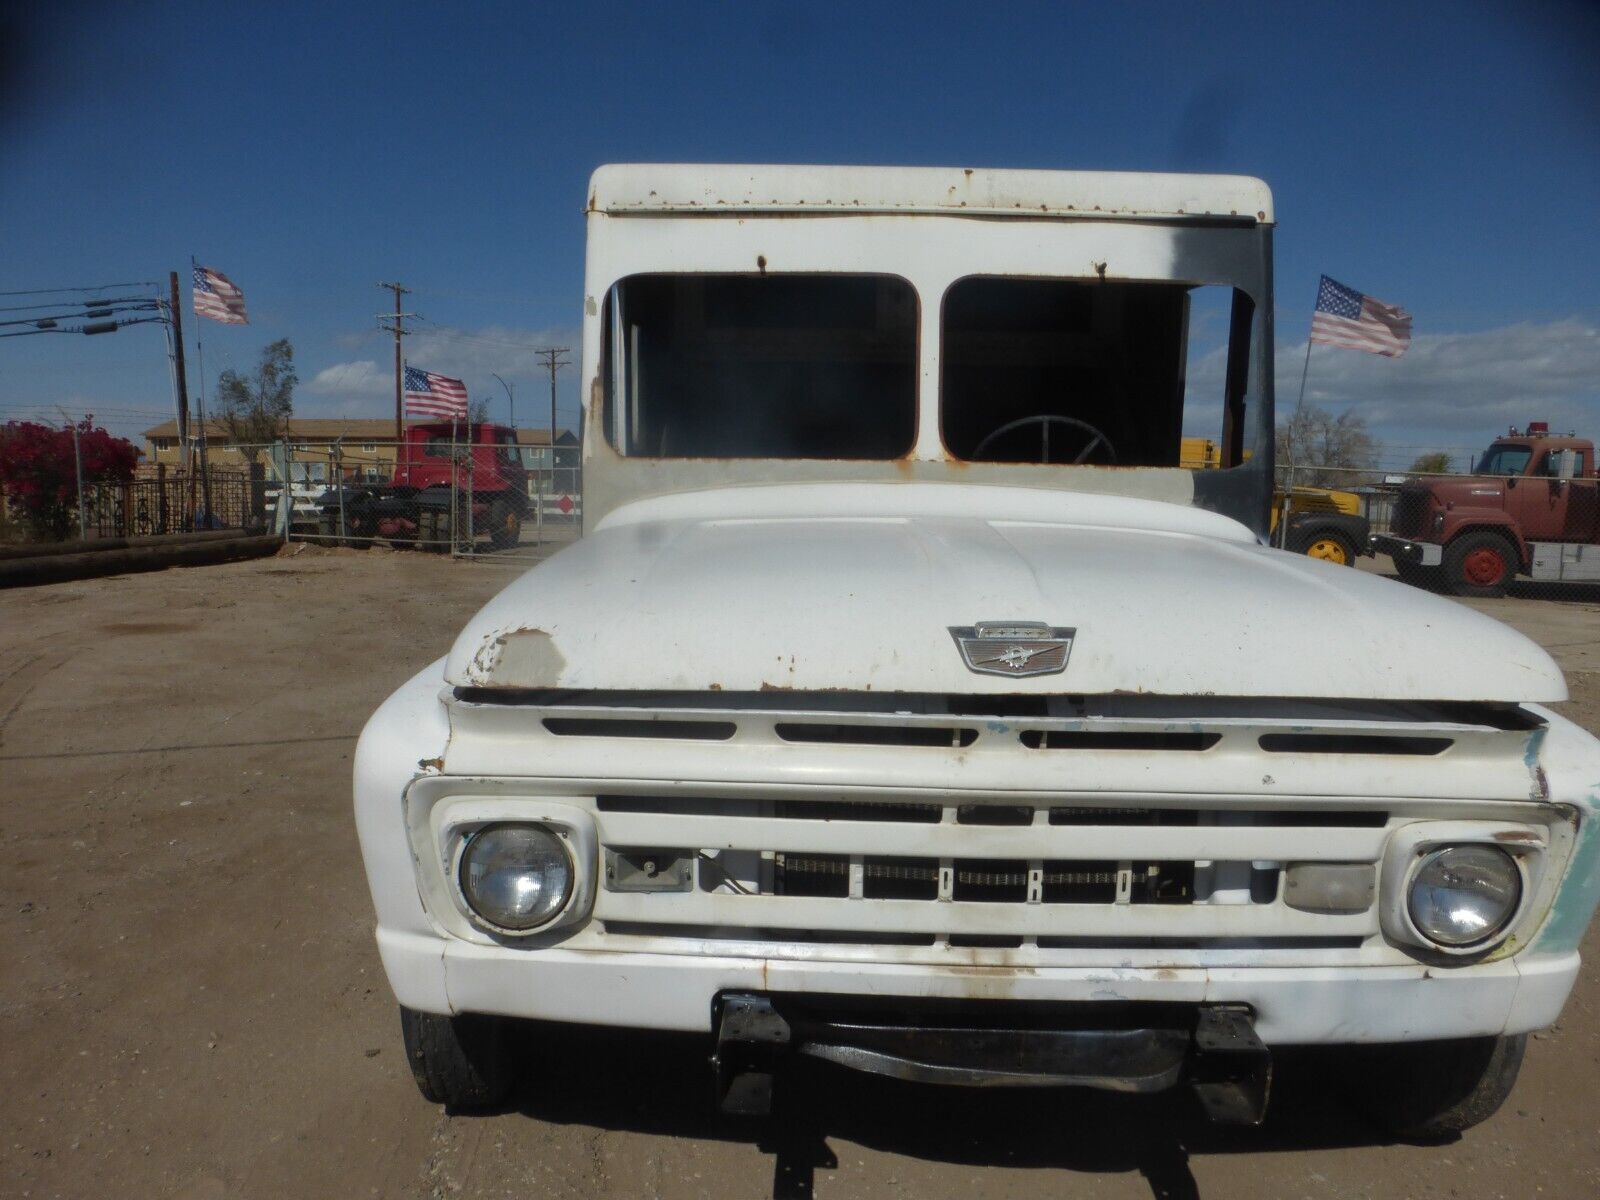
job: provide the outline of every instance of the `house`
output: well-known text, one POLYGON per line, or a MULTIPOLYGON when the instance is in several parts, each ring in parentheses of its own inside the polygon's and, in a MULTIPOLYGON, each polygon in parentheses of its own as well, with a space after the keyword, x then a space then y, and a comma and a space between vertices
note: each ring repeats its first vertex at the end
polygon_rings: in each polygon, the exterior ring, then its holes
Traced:
MULTIPOLYGON (((293 462, 306 465, 295 472, 311 482, 326 482, 342 471, 346 478, 377 481, 391 477, 397 456, 393 419, 292 417, 287 424, 293 462)), ((264 448, 254 448, 254 455, 232 444, 222 423, 207 420, 205 431, 207 457, 212 466, 241 467, 253 458, 265 461, 264 448)), ((146 463, 178 466, 184 459, 175 421, 167 421, 144 431, 146 463)), ((550 466, 550 438, 548 429, 517 429, 517 440, 527 467, 544 470, 550 466)), ((557 430, 555 445, 556 467, 577 467, 579 439, 569 430, 557 430)))

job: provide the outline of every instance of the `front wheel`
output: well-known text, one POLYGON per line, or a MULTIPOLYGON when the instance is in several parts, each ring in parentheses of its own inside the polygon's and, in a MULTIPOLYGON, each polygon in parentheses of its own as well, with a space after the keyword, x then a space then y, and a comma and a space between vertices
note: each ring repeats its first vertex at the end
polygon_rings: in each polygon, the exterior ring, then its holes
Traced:
POLYGON ((1353 566, 1358 555, 1356 548, 1351 540, 1343 534, 1332 531, 1319 531, 1307 540, 1302 551, 1306 556, 1338 565, 1353 566))
POLYGON ((458 1111, 475 1111, 491 1108, 506 1098, 515 1082, 507 1019, 492 1016, 468 1014, 450 1016, 419 1012, 402 1006, 400 1011, 405 1050, 419 1090, 426 1099, 458 1111))
POLYGON ((1462 535, 1447 545, 1443 555, 1444 577, 1453 593, 1460 596, 1491 597, 1503 596, 1518 567, 1516 552, 1506 537, 1496 532, 1480 531, 1462 535))
POLYGON ((490 513, 491 540, 493 548, 500 550, 512 548, 519 544, 521 535, 521 513, 510 501, 502 499, 497 501, 491 506, 490 513))
POLYGON ((1360 1047, 1350 1060, 1349 1082, 1355 1087, 1358 1100, 1390 1134, 1403 1139, 1429 1141, 1450 1138, 1488 1119, 1500 1108, 1516 1084, 1528 1037, 1524 1035, 1360 1047))

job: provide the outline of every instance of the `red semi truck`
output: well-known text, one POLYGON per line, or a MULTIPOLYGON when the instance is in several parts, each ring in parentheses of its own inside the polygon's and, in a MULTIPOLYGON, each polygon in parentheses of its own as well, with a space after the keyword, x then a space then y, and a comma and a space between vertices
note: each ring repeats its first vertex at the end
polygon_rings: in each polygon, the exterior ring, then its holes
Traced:
POLYGON ((1524 431, 1514 428, 1488 446, 1470 477, 1425 477, 1409 481, 1399 491, 1390 532, 1374 536, 1375 552, 1390 554, 1402 579, 1423 586, 1438 586, 1462 596, 1499 596, 1519 573, 1538 581, 1600 582, 1600 489, 1593 442, 1584 438, 1551 435, 1545 422, 1533 422, 1524 431))
POLYGON ((523 520, 529 510, 528 478, 514 430, 493 424, 455 425, 445 422, 408 426, 392 479, 386 483, 342 484, 327 491, 320 500, 323 533, 335 537, 342 536, 354 539, 384 538, 400 542, 449 541, 453 515, 457 542, 487 536, 496 549, 517 545, 523 520))

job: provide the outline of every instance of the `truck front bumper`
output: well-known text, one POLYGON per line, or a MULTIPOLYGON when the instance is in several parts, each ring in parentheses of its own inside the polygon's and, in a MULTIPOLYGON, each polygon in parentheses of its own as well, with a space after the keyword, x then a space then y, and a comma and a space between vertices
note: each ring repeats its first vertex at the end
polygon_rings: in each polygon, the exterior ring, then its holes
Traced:
POLYGON ((719 997, 715 1065, 718 1104, 725 1112, 756 1115, 770 1113, 774 1080, 786 1058, 808 1056, 856 1070, 922 1083, 987 1087, 1078 1086, 1140 1095, 1167 1090, 1186 1079, 1213 1121, 1258 1125, 1265 1115, 1271 1080, 1271 1054, 1255 1034, 1249 1011, 1237 1006, 1106 1005, 1058 1006, 972 1005, 779 996, 732 993, 719 997))
POLYGON ((468 1012, 643 1029, 711 1032, 717 998, 724 993, 807 994, 928 1000, 1058 1003, 1161 1003, 1246 1006, 1254 1015, 1254 1030, 1267 1045, 1377 1043, 1525 1033, 1554 1024, 1578 974, 1579 954, 1525 955, 1456 968, 1426 965, 1232 968, 996 967, 972 965, 973 955, 955 948, 950 965, 609 952, 552 948, 528 950, 380 929, 378 942, 386 972, 401 1005, 434 1013, 468 1012))
POLYGON ((1396 560, 1426 567, 1436 567, 1442 564, 1442 546, 1434 543, 1416 542, 1389 534, 1372 534, 1370 540, 1374 554, 1387 554, 1396 560))

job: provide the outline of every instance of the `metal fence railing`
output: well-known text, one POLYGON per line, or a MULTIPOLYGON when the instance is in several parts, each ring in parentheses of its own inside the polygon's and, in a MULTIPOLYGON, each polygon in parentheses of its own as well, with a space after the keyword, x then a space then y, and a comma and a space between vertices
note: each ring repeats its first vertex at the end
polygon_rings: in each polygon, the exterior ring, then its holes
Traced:
POLYGON ((578 536, 582 523, 582 481, 576 448, 562 450, 553 464, 547 449, 522 446, 504 440, 469 442, 435 434, 394 442, 304 444, 291 442, 228 448, 263 464, 267 527, 282 531, 288 539, 352 546, 380 543, 465 556, 492 555, 506 559, 535 558, 578 536))
POLYGON ((125 482, 87 484, 83 491, 85 526, 89 537, 122 537, 165 534, 206 529, 245 529, 265 527, 258 496, 253 495, 248 471, 211 468, 203 474, 161 471, 125 482))

